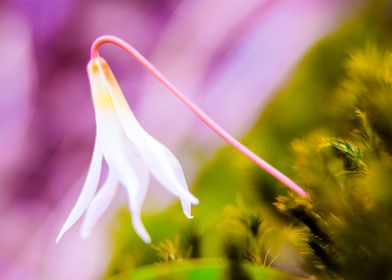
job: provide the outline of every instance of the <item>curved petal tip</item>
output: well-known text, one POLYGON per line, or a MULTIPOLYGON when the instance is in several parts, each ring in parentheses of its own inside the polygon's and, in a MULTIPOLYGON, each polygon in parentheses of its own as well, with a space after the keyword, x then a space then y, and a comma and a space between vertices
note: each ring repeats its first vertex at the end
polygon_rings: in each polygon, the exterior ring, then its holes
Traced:
POLYGON ((194 205, 198 205, 199 203, 199 201, 194 195, 190 194, 190 203, 194 205))

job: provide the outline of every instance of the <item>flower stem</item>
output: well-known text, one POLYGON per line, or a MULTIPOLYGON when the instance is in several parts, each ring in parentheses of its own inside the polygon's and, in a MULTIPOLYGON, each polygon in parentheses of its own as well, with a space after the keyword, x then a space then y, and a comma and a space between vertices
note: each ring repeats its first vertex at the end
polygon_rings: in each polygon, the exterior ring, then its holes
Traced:
POLYGON ((99 57, 99 47, 104 44, 109 43, 113 44, 123 49, 128 53, 144 67, 171 93, 185 105, 209 127, 228 143, 255 163, 264 170, 302 197, 309 198, 308 194, 299 186, 293 181, 285 175, 265 161, 248 148, 242 144, 227 132, 190 100, 169 81, 165 78, 163 74, 159 71, 142 55, 130 45, 118 37, 108 35, 106 36, 101 36, 94 41, 91 48, 91 59, 99 57))

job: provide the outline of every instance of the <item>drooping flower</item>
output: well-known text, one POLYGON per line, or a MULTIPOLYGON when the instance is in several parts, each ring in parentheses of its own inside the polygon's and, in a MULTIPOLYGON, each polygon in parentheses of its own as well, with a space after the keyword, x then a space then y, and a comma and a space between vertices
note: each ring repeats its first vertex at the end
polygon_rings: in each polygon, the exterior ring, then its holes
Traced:
POLYGON ((97 221, 109 205, 115 194, 118 185, 124 186, 127 192, 129 203, 129 208, 132 215, 132 223, 138 235, 148 244, 151 240, 140 218, 142 204, 148 189, 150 175, 154 176, 157 181, 180 199, 184 213, 187 217, 191 218, 191 205, 198 204, 198 200, 190 193, 180 164, 174 155, 164 146, 147 133, 138 123, 127 102, 115 78, 106 61, 99 56, 91 60, 87 67, 94 106, 96 119, 96 137, 91 164, 81 193, 74 207, 62 228, 56 240, 57 243, 64 233, 86 212, 81 232, 82 237, 87 237, 97 221), (101 188, 97 191, 103 158, 107 162, 109 169, 107 177, 101 188))

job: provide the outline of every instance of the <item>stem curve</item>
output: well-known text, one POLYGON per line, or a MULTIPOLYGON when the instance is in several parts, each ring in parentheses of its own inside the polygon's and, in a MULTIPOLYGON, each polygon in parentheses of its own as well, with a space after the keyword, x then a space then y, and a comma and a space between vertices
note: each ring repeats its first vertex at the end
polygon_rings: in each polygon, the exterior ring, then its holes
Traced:
POLYGON ((275 178, 302 197, 309 199, 309 197, 307 193, 291 179, 261 158, 248 148, 241 143, 227 132, 190 100, 178 89, 158 70, 141 54, 133 47, 123 40, 117 37, 109 35, 105 35, 97 38, 93 43, 91 47, 91 59, 99 57, 99 47, 104 44, 111 43, 123 49, 145 68, 172 94, 177 98, 195 114, 202 121, 211 129, 229 144, 275 178))

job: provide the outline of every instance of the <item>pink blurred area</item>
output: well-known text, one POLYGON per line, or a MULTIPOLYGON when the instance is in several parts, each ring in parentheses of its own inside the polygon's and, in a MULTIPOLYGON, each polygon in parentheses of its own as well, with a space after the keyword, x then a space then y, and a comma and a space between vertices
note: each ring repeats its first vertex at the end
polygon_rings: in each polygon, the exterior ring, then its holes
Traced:
MULTIPOLYGON (((46 1, 24 0, 0 1, 0 83, 1 87, 0 106, 0 279, 97 279, 103 273, 110 258, 107 227, 114 210, 107 214, 87 241, 79 237, 79 224, 70 230, 58 245, 53 241, 77 198, 91 155, 94 138, 95 123, 85 68, 91 43, 98 35, 109 34, 120 36, 138 49, 158 67, 171 81, 226 129, 239 137, 251 127, 255 118, 278 86, 283 82, 300 58, 315 41, 332 30, 347 17, 352 7, 352 2, 339 0, 245 1, 206 0, 192 1, 166 0, 98 1, 54 0, 46 1)), ((172 149, 181 161, 190 182, 204 161, 212 156, 218 147, 225 144, 205 127, 185 108, 122 51, 112 46, 104 46, 100 52, 110 63, 133 109, 148 132, 172 149)), ((169 197, 164 198, 160 188, 153 188, 148 197, 150 207, 165 204, 169 197)))

